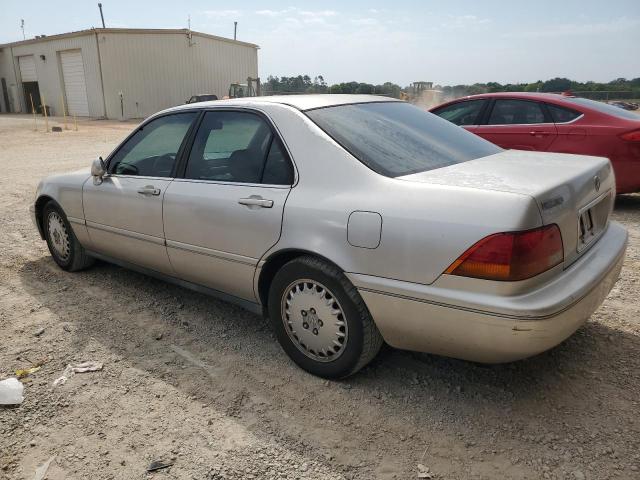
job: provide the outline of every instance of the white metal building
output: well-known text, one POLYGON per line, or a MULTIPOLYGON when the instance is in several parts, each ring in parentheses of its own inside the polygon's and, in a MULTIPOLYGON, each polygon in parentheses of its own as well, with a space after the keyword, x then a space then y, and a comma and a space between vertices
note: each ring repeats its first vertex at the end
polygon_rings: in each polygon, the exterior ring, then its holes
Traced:
POLYGON ((0 111, 31 113, 31 98, 35 107, 46 104, 54 115, 62 115, 63 104, 68 115, 115 119, 143 118, 159 110, 183 103, 195 94, 215 94, 220 98, 227 94, 230 83, 246 83, 247 77, 258 77, 257 45, 188 30, 128 29, 107 28, 86 30, 50 36, 42 36, 27 40, 0 45, 0 111))

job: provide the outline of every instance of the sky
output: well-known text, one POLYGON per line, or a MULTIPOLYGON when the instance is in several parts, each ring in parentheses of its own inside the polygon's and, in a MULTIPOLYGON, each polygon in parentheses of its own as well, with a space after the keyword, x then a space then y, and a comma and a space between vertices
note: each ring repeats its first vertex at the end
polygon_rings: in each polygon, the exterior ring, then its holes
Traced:
MULTIPOLYGON (((189 15, 192 30, 228 37, 233 37, 233 22, 238 20, 238 39, 259 45, 259 76, 323 75, 328 84, 349 81, 376 83, 390 81, 404 86, 414 81, 430 81, 442 85, 469 84, 479 82, 532 82, 560 76, 580 81, 609 81, 619 77, 640 78, 640 0, 563 0, 509 1, 485 0, 429 1, 406 0, 386 1, 368 0, 307 2, 295 1, 227 1, 102 0, 106 27, 153 28, 186 28, 189 15)), ((41 34, 49 35, 100 26, 98 3, 88 0, 32 0, 28 1, 0 0, 0 44, 23 39, 19 21, 24 18, 26 38, 41 34)))

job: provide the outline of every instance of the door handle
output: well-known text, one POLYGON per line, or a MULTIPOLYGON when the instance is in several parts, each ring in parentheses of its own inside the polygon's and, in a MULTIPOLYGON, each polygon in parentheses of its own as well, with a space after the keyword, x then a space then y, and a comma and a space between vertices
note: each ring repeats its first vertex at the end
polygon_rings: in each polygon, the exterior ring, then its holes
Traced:
POLYGON ((531 131, 529 132, 531 136, 547 136, 551 133, 544 131, 531 131))
POLYGON ((274 203, 273 200, 264 199, 260 196, 251 196, 247 198, 242 198, 238 200, 238 203, 242 205, 248 206, 249 208, 253 207, 262 208, 272 208, 274 203))
POLYGON ((151 195, 156 196, 160 195, 161 191, 160 189, 156 188, 152 185, 147 185, 137 190, 139 191, 136 191, 140 194, 145 195, 151 195))

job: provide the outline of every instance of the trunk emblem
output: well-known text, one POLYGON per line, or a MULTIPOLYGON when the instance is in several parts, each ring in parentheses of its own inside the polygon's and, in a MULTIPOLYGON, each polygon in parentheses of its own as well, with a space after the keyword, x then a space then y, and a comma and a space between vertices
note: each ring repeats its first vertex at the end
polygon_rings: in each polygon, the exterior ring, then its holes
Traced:
POLYGON ((600 177, 596 175, 594 178, 594 184, 595 190, 597 193, 600 189, 601 183, 600 177))

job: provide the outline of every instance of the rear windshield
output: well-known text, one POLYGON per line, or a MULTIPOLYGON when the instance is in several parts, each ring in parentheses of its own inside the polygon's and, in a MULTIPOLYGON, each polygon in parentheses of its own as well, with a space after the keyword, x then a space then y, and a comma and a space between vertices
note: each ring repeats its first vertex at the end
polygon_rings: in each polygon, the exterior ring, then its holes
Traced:
POLYGON ((587 107, 600 112, 603 113, 621 118, 636 120, 640 120, 640 115, 631 111, 628 111, 618 107, 604 103, 584 98, 565 98, 570 102, 587 107))
POLYGON ((431 113, 404 102, 381 102, 377 103, 352 104, 316 109, 305 112, 314 122, 355 157, 367 166, 378 173, 390 177, 396 177, 435 169, 498 153, 502 150, 493 144, 431 113))

